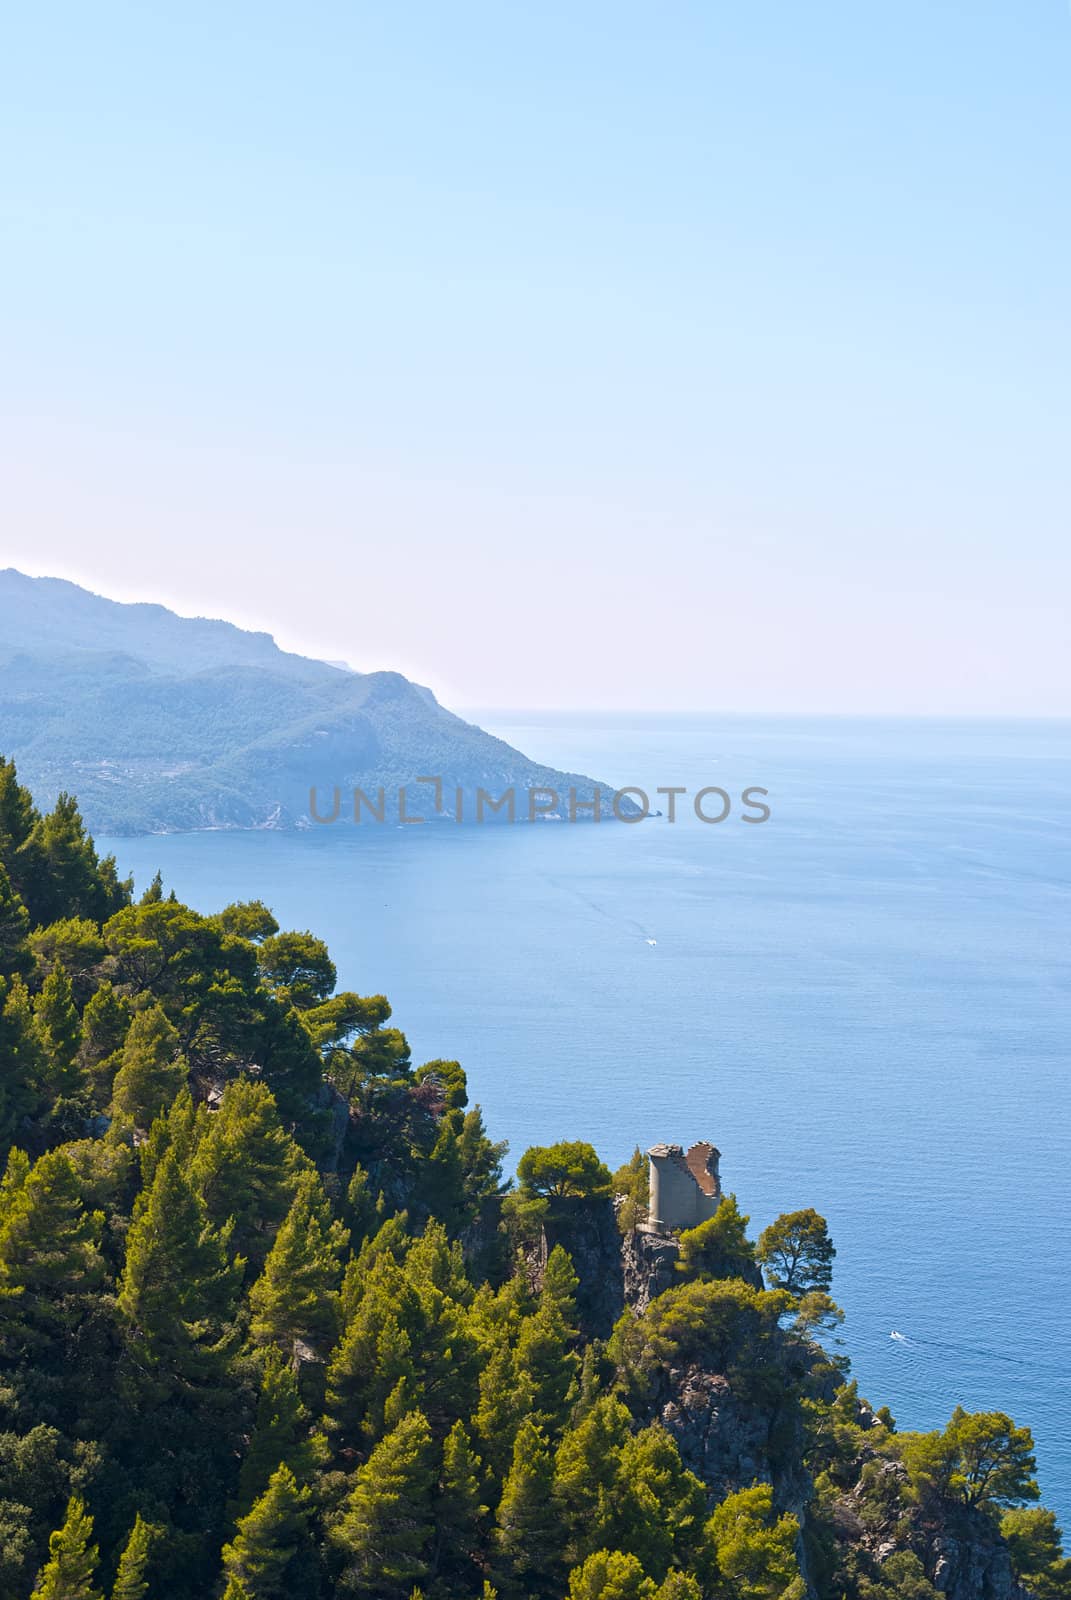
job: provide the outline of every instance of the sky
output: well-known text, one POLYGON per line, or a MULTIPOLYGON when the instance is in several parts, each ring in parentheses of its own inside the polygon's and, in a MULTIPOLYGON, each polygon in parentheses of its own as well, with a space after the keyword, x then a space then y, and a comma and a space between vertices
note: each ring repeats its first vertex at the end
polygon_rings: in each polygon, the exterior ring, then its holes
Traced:
POLYGON ((1069 483, 1071 10, 1065 0, 849 0, 836 4, 626 0, 364 3, 54 4, 7 8, 0 73, 0 470, 3 476, 0 564, 74 579, 99 592, 269 629, 287 649, 416 676, 450 705, 861 713, 1071 714, 1069 483))

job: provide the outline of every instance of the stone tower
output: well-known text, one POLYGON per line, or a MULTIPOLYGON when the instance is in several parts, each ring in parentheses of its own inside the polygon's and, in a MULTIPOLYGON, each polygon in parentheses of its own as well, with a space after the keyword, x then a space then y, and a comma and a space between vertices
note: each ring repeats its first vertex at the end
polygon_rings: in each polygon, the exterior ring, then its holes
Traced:
POLYGON ((697 1142, 686 1151, 679 1145, 660 1143, 649 1148, 649 1225, 663 1230, 682 1230, 692 1228, 714 1216, 722 1197, 719 1170, 720 1152, 709 1142, 697 1142))

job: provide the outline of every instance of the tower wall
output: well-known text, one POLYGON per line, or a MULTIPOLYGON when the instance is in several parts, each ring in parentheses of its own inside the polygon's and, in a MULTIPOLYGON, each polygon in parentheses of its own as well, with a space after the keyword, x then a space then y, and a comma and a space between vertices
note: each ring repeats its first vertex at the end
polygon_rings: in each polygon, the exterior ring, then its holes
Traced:
MULTIPOLYGON (((720 1185, 718 1181, 716 1159, 713 1173, 708 1181, 713 1192, 708 1193, 699 1185, 693 1168, 680 1145, 655 1145, 649 1152, 649 1219, 652 1224, 668 1229, 681 1230, 692 1228, 714 1215, 720 1202, 720 1185)), ((701 1147, 713 1151, 713 1147, 701 1147)))

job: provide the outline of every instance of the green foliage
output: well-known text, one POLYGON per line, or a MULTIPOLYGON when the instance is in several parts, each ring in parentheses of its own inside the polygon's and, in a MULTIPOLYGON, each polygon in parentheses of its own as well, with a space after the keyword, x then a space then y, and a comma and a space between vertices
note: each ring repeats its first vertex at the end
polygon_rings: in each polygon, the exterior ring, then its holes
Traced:
POLYGON ((191 1176, 204 1201, 210 1219, 217 1227, 232 1222, 234 1248, 257 1266, 262 1265, 279 1228, 295 1200, 302 1178, 312 1174, 312 1164, 282 1122, 275 1098, 264 1083, 243 1077, 227 1085, 219 1110, 210 1118, 191 1162, 191 1176))
POLYGON ((1071 1592, 1071 1559, 1063 1554, 1062 1536, 1053 1512, 1039 1507, 1016 1507, 1006 1512, 1001 1519, 1000 1532, 1008 1545, 1015 1574, 1037 1600, 1065 1600, 1071 1592))
POLYGON ((70 1094, 79 1084, 76 1062, 81 1041, 81 1027, 69 977, 61 963, 57 963, 42 986, 33 1004, 34 1027, 44 1059, 47 1090, 53 1098, 70 1094))
POLYGON ((444 1442, 442 1469, 434 1509, 437 1571, 449 1585, 456 1585, 467 1593, 473 1586, 488 1509, 483 1500, 481 1464, 471 1445, 468 1432, 460 1418, 453 1425, 444 1442))
POLYGON ((645 1574, 639 1561, 632 1555, 610 1550, 599 1550, 588 1557, 582 1565, 573 1569, 569 1577, 568 1600, 652 1600, 657 1593, 656 1586, 645 1574))
POLYGON ((29 991, 21 978, 17 977, 9 984, 0 976, 0 1059, 4 1070, 0 1076, 0 1156, 4 1155, 16 1139, 23 1135, 30 1118, 44 1106, 45 1057, 34 1023, 29 991))
POLYGON ((159 1004, 152 1004, 134 1013, 122 1046, 118 1069, 114 1080, 111 1107, 112 1117, 144 1130, 170 1106, 186 1081, 187 1069, 185 1060, 180 1053, 178 1035, 159 1004))
POLYGON ((827 1223, 814 1209, 808 1208, 780 1216, 760 1234, 757 1255, 771 1286, 801 1297, 811 1291, 828 1293, 832 1280, 832 1266, 836 1252, 829 1235, 827 1223))
POLYGON ((10 1164, 0 1200, 0 1318, 4 1346, 12 1352, 39 1350, 70 1332, 85 1314, 91 1297, 104 1278, 105 1266, 99 1248, 104 1219, 100 1212, 90 1212, 84 1207, 78 1175, 67 1153, 60 1149, 46 1153, 19 1179, 20 1163, 10 1164))
POLYGON ((283 1002, 305 1011, 327 999, 337 984, 337 973, 324 942, 307 932, 280 932, 263 937, 256 955, 262 980, 283 1002))
POLYGON ((658 1296, 645 1317, 638 1320, 626 1313, 615 1329, 608 1352, 626 1375, 641 1378, 658 1366, 699 1359, 717 1371, 737 1371, 776 1362, 778 1320, 791 1305, 790 1297, 780 1291, 759 1291, 738 1280, 727 1281, 696 1281, 658 1296))
POLYGON ((476 1393, 475 1349, 462 1308, 471 1295, 457 1251, 449 1246, 441 1229, 432 1223, 421 1240, 396 1255, 383 1239, 393 1231, 388 1225, 362 1255, 367 1264, 366 1275, 354 1272, 360 1292, 351 1283, 346 1329, 327 1372, 326 1418, 337 1447, 379 1439, 408 1408, 419 1404, 439 1434, 456 1418, 471 1415, 476 1393))
POLYGON ((258 942, 279 932, 279 925, 268 907, 258 899, 253 901, 232 903, 216 914, 214 919, 224 933, 253 942, 258 942))
POLYGON ((49 1543, 49 1560, 40 1574, 35 1592, 35 1600, 103 1600, 101 1593, 93 1584, 98 1558, 97 1547, 91 1544, 93 1520, 88 1514, 81 1498, 75 1495, 70 1500, 63 1526, 52 1534, 49 1543))
POLYGON ((347 1239, 341 1224, 333 1221, 318 1175, 310 1170, 300 1177, 295 1198, 271 1248, 262 1273, 250 1291, 251 1337, 259 1344, 275 1343, 287 1350, 298 1339, 316 1346, 332 1342, 338 1328, 338 1283, 341 1276, 340 1255, 347 1239))
POLYGON ((307 1488, 299 1486, 290 1468, 282 1463, 274 1472, 267 1487, 248 1513, 239 1521, 235 1538, 222 1550, 224 1577, 239 1581, 251 1600, 281 1600, 300 1590, 295 1581, 295 1569, 308 1565, 310 1556, 309 1521, 311 1496, 307 1488))
POLYGON ((100 969, 105 951, 98 924, 89 918, 65 918, 34 931, 29 941, 34 957, 34 965, 40 977, 45 978, 61 965, 70 977, 77 1004, 82 1007, 95 990, 100 979, 100 969))
POLYGON ((640 1222, 646 1221, 648 1216, 649 1184, 649 1160, 637 1145, 630 1160, 617 1170, 612 1176, 612 1191, 615 1197, 621 1197, 621 1203, 617 1210, 618 1225, 622 1233, 627 1234, 640 1222))
POLYGON ((792 1325, 793 1332, 805 1338, 811 1338, 821 1331, 832 1332, 844 1321, 844 1312, 827 1293, 817 1290, 812 1290, 802 1295, 798 1303, 792 1325))
POLYGON ((241 1468, 238 1487, 238 1512, 244 1516, 266 1488, 276 1467, 281 1464, 288 1465, 299 1483, 308 1483, 317 1467, 323 1465, 326 1453, 321 1435, 311 1434, 309 1413, 302 1402, 293 1368, 276 1347, 269 1347, 265 1354, 254 1428, 241 1468))
POLYGON ((84 918, 100 924, 129 899, 130 884, 117 881, 114 858, 99 860, 74 798, 61 792, 52 811, 42 817, 13 797, 14 769, 9 767, 10 781, 3 784, 7 794, 0 802, 0 814, 15 831, 3 858, 36 928, 67 918, 84 918), (28 834, 18 841, 28 819, 33 821, 28 834))
POLYGON ((875 1581, 864 1578, 859 1585, 860 1600, 940 1600, 938 1592, 926 1578, 922 1562, 913 1551, 903 1550, 890 1555, 881 1565, 879 1578, 875 1581))
POLYGON ((553 1502, 553 1464, 545 1437, 531 1417, 526 1417, 516 1435, 512 1461, 495 1518, 495 1572, 497 1585, 504 1596, 526 1597, 543 1593, 560 1566, 561 1551, 553 1502))
POLYGON ((234 1315, 243 1266, 241 1259, 231 1260, 229 1229, 217 1230, 210 1225, 205 1206, 183 1171, 174 1148, 166 1153, 158 1168, 144 1208, 131 1226, 117 1305, 125 1326, 131 1354, 137 1367, 167 1385, 207 1380, 218 1376, 225 1338, 234 1315))
POLYGON ((723 1593, 735 1600, 803 1600, 806 1588, 798 1568, 795 1552, 799 1531, 798 1519, 787 1514, 775 1517, 772 1508, 772 1491, 769 1485, 756 1485, 729 1496, 715 1508, 707 1527, 713 1544, 723 1593))
POLYGON ((505 1336, 501 1336, 485 1350, 478 1381, 479 1391, 473 1422, 480 1452, 496 1483, 501 1484, 509 1470, 516 1436, 523 1420, 534 1408, 534 1395, 530 1378, 520 1367, 505 1336))
POLYGON ((611 1194, 612 1182, 609 1171, 599 1159, 593 1147, 582 1141, 564 1141, 548 1147, 530 1147, 519 1160, 517 1171, 521 1193, 526 1197, 554 1199, 575 1198, 600 1198, 611 1194))
POLYGON ((457 1060, 434 1059, 418 1067, 413 1074, 414 1083, 434 1089, 445 1110, 463 1109, 468 1105, 467 1079, 463 1068, 457 1060))
POLYGON ((373 1600, 402 1600, 428 1574, 434 1530, 432 1495, 435 1479, 435 1453, 430 1427, 419 1410, 406 1414, 373 1450, 364 1466, 358 1469, 354 1485, 331 1536, 343 1559, 339 1585, 346 1591, 373 1600))
POLYGON ((161 1530, 146 1522, 139 1512, 121 1555, 115 1580, 111 1592, 110 1600, 145 1600, 149 1587, 147 1574, 154 1541, 159 1538, 161 1530))
POLYGON ((943 1433, 901 1435, 900 1449, 912 1486, 918 1494, 933 1493, 993 1513, 1024 1501, 1037 1499, 1039 1491, 1033 1476, 1036 1466, 1030 1429, 1016 1426, 1005 1412, 969 1413, 957 1406, 943 1433))
POLYGON ((24 976, 31 970, 33 963, 28 940, 30 920, 21 898, 15 889, 1 860, 0 862, 0 977, 24 976))
POLYGON ((82 1015, 82 1041, 80 1061, 92 1092, 95 1105, 106 1106, 110 1102, 114 1077, 122 1061, 121 1050, 134 1012, 129 998, 118 994, 110 982, 104 979, 88 999, 82 1015))
POLYGON ((755 1264, 755 1248, 745 1233, 750 1219, 740 1212, 735 1194, 729 1194, 722 1199, 714 1215, 696 1227, 681 1234, 677 1271, 690 1279, 705 1278, 733 1279, 743 1277, 755 1264))

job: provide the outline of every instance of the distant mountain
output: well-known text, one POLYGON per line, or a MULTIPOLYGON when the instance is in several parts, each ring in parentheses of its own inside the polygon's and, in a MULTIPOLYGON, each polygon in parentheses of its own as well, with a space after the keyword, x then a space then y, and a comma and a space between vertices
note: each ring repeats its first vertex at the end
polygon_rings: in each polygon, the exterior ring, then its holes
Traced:
POLYGON ((440 706, 431 691, 394 672, 362 673, 281 651, 270 637, 222 621, 183 618, 158 605, 117 603, 59 579, 31 578, 11 569, 0 571, 0 752, 16 759, 21 780, 46 804, 62 789, 76 793, 89 826, 98 833, 142 833, 205 829, 309 826, 310 788, 316 786, 318 812, 329 815, 335 786, 342 790, 341 819, 352 816, 353 790, 361 787, 371 798, 383 787, 387 818, 396 816, 398 787, 410 786, 409 810, 435 816, 434 793, 421 777, 442 778, 442 819, 453 817, 460 787, 464 818, 473 817, 478 787, 494 797, 514 788, 519 818, 527 816, 529 790, 548 787, 560 794, 565 814, 570 787, 589 800, 598 785, 590 778, 545 767, 440 706))

